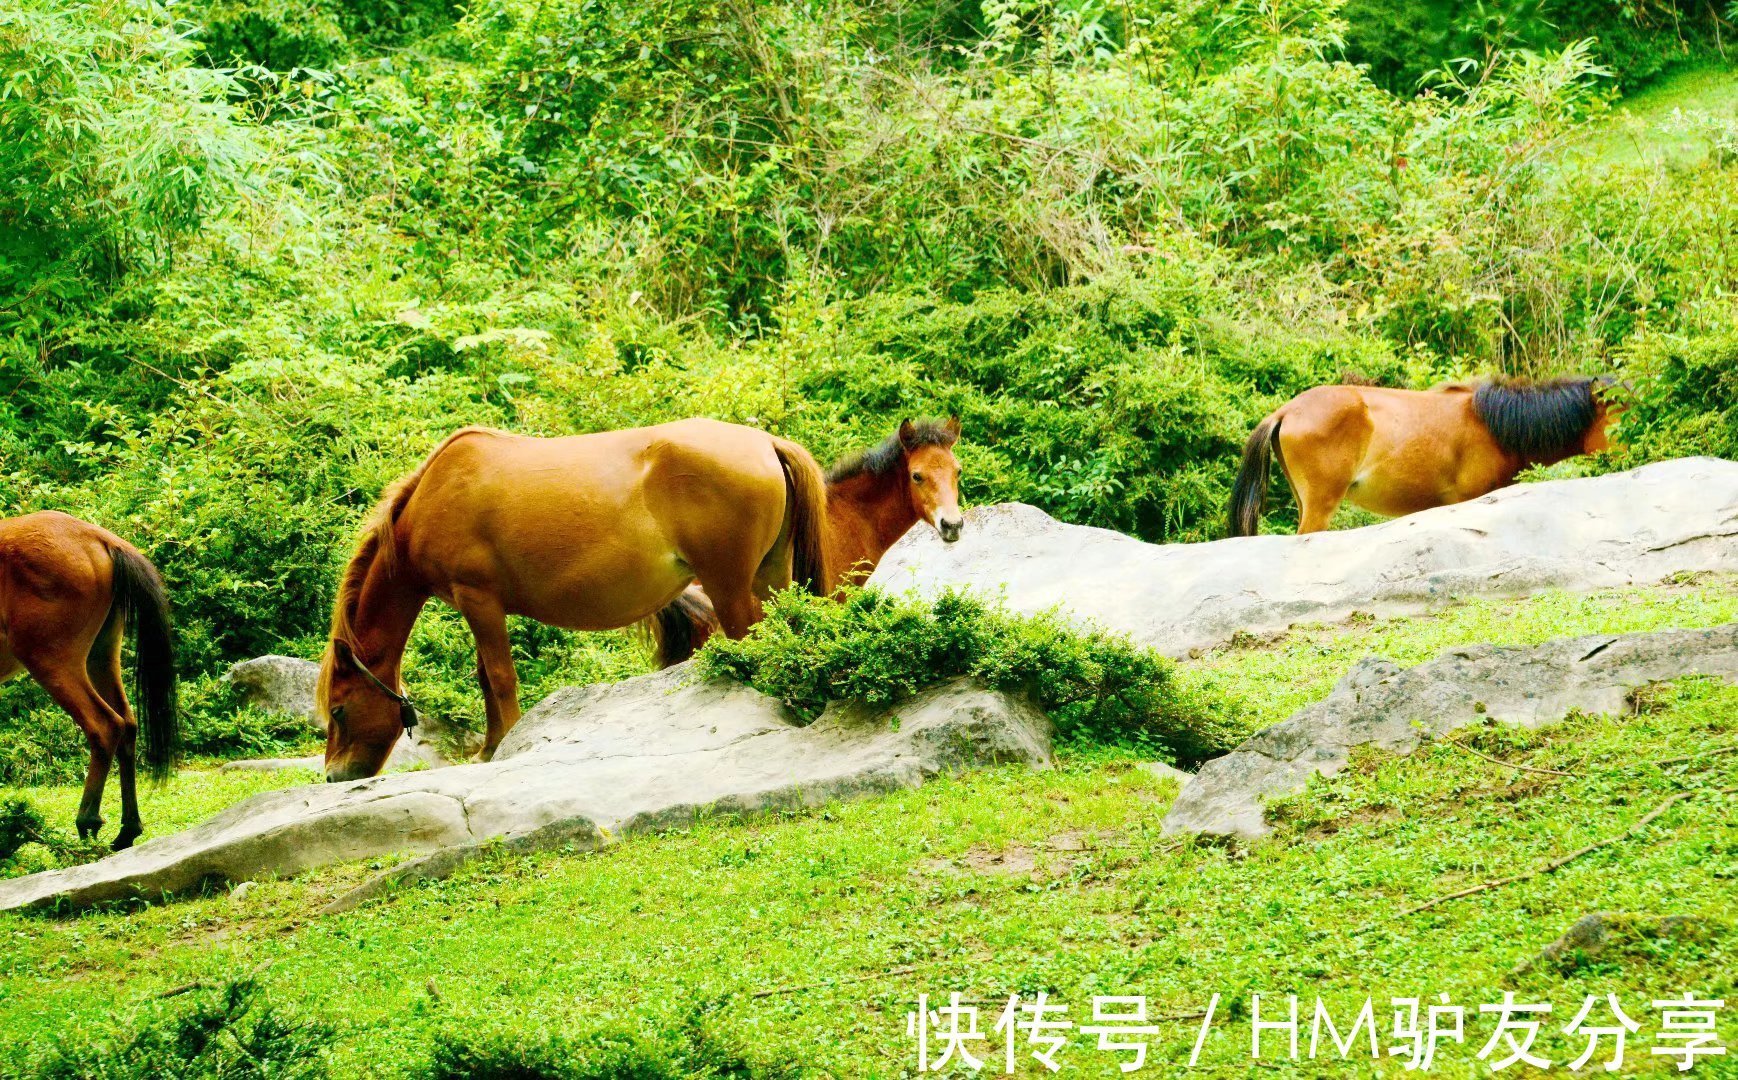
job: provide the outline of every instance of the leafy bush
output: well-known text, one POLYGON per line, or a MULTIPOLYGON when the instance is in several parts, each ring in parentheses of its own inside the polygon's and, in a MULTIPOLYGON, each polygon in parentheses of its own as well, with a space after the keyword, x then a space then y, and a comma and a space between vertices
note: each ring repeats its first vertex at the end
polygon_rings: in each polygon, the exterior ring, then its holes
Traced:
POLYGON ((1053 718, 1062 740, 1133 747, 1191 764, 1229 750, 1238 737, 1211 702, 1200 700, 1176 680, 1173 662, 1120 636, 1096 629, 1079 629, 1054 613, 1020 618, 964 592, 946 590, 932 602, 895 597, 871 588, 852 591, 842 603, 790 590, 775 596, 764 619, 742 640, 713 637, 700 654, 703 672, 735 679, 780 699, 808 721, 817 718, 829 702, 846 700, 886 706, 948 679, 970 675, 1002 690, 1027 694, 1053 718))
POLYGON ((25 800, 11 797, 0 804, 0 864, 10 860, 25 843, 41 843, 48 832, 46 824, 39 813, 25 800))
POLYGON ((86 1080, 95 1076, 109 1080, 254 1080, 315 1080, 329 1075, 322 1054, 334 1035, 330 1027, 322 1023, 294 1018, 258 1001, 258 985, 242 978, 215 990, 195 990, 190 1002, 146 1012, 90 1041, 70 1039, 42 1051, 21 1075, 29 1080, 86 1080))
POLYGON ((1625 447, 1615 458, 1613 467, 1630 467, 1648 460, 1702 454, 1738 460, 1738 331, 1691 339, 1673 335, 1651 335, 1640 338, 1627 349, 1622 369, 1630 384, 1632 403, 1622 417, 1617 435, 1625 447))
POLYGON ((27 342, 137 268, 165 268, 202 225, 241 197, 271 144, 238 118, 232 99, 243 94, 237 73, 198 66, 186 31, 157 2, 34 0, 0 10, 0 69, 8 72, 7 92, 0 96, 0 343, 0 362, 28 357, 27 342))
POLYGON ((1413 93, 1430 72, 1468 59, 1479 64, 1503 49, 1550 50, 1580 39, 1594 39, 1599 60, 1613 69, 1625 90, 1634 89, 1685 61, 1718 52, 1720 12, 1712 5, 1695 0, 1537 0, 1494 4, 1471 0, 1347 0, 1339 12, 1346 23, 1346 55, 1355 62, 1369 66, 1374 81, 1397 93, 1413 93))

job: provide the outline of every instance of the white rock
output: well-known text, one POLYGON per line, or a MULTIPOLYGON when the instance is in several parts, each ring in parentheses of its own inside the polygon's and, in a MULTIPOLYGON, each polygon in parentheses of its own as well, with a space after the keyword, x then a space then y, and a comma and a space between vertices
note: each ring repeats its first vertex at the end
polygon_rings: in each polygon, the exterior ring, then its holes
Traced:
POLYGON ((1573 710, 1599 715, 1623 712, 1634 688, 1696 674, 1738 683, 1738 622, 1707 630, 1678 630, 1559 639, 1530 649, 1476 645, 1447 651, 1436 660, 1403 670, 1384 660, 1369 657, 1347 674, 1329 696, 1252 737, 1230 754, 1207 762, 1183 789, 1162 823, 1165 834, 1189 832, 1254 839, 1272 832, 1264 819, 1264 800, 1302 790, 1311 774, 1331 776, 1343 768, 1353 747, 1372 746, 1397 754, 1411 753, 1426 735, 1438 735, 1484 719, 1530 727, 1556 722, 1573 710))
POLYGON ((318 664, 298 658, 273 654, 235 663, 223 678, 238 688, 247 702, 268 712, 298 717, 323 730, 315 705, 315 690, 319 668, 318 664))
POLYGON ((1241 631, 1259 634, 1281 631, 1300 621, 1335 622, 1359 611, 1382 615, 1412 614, 1476 596, 1523 595, 1550 588, 1582 590, 1654 582, 1680 571, 1738 570, 1738 462, 1698 458, 1661 462, 1620 474, 1509 487, 1479 499, 1357 529, 1298 536, 1275 535, 1176 545, 1151 545, 1108 530, 1063 524, 1024 504, 1003 504, 970 510, 960 541, 945 545, 928 529, 913 529, 885 556, 870 582, 892 591, 932 595, 949 586, 967 586, 1027 614, 1054 608, 1117 630, 1174 657, 1222 644, 1241 631))
POLYGON ((389 853, 468 849, 491 839, 539 838, 606 842, 636 832, 685 824, 704 814, 819 805, 837 799, 913 786, 938 773, 1004 761, 1043 765, 1049 758, 1049 720, 1028 703, 963 681, 942 685, 886 711, 834 707, 808 728, 794 726, 778 701, 735 683, 698 682, 686 665, 616 684, 559 691, 527 713, 499 748, 495 761, 265 793, 249 799, 182 833, 153 839, 93 863, 0 882, 0 911, 62 901, 75 905, 184 890, 208 879, 239 881, 389 853))

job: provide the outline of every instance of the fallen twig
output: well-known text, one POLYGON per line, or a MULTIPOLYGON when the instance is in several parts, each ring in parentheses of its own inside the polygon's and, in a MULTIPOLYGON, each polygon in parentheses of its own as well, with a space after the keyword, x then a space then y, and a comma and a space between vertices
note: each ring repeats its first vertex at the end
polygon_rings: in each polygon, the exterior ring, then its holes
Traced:
POLYGON ((1453 739, 1443 739, 1445 744, 1492 763, 1508 768, 1524 771, 1566 777, 1575 777, 1575 773, 1541 767, 1537 767, 1513 763, 1483 753, 1453 739))
MULTIPOLYGON (((1478 884, 1456 892, 1438 897, 1400 912, 1396 917, 1403 918, 1417 914, 1453 900, 1553 872, 1591 852, 1632 837, 1676 804, 1698 793, 1684 790, 1667 798, 1623 833, 1590 844, 1526 872, 1478 884)), ((1738 788, 1721 789, 1718 794, 1733 794, 1738 788)))

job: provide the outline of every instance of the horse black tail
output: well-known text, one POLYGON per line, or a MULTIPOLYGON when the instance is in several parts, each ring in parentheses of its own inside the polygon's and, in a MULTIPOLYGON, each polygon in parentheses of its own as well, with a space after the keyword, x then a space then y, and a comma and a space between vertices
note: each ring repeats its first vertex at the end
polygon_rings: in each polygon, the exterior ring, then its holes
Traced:
POLYGON ((150 561, 131 548, 111 547, 113 594, 110 619, 120 618, 133 635, 134 659, 133 707, 139 724, 140 759, 152 777, 164 779, 174 766, 180 743, 177 701, 177 674, 168 598, 161 577, 150 561))
POLYGON ((1263 420, 1250 435, 1245 445, 1241 469, 1234 486, 1229 508, 1228 535, 1234 537, 1257 535, 1265 506, 1274 443, 1277 439, 1281 418, 1277 412, 1263 420))
POLYGON ((689 659, 721 628, 712 605, 704 593, 692 588, 683 592, 675 600, 646 621, 645 628, 652 641, 657 665, 661 670, 689 659))

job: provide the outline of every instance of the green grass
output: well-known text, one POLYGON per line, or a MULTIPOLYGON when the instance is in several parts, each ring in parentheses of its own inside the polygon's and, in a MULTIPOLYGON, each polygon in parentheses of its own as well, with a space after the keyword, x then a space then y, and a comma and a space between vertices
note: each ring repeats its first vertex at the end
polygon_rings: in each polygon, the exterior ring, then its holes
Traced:
POLYGON ((1674 112, 1698 111, 1729 119, 1738 117, 1738 67, 1715 64, 1674 73, 1617 102, 1608 118, 1592 126, 1575 150, 1584 162, 1601 167, 1648 165, 1687 166, 1705 160, 1711 148, 1705 137, 1673 121, 1674 112))
POLYGON ((1428 615, 1399 619, 1355 618, 1353 626, 1302 624, 1268 643, 1218 649, 1190 667, 1197 686, 1207 693, 1227 695, 1239 703, 1239 722, 1252 733, 1323 697, 1360 658, 1374 654, 1406 667, 1434 658, 1447 648, 1475 641, 1507 646, 1533 645, 1558 637, 1600 633, 1628 633, 1676 627, 1700 627, 1738 620, 1738 578, 1730 576, 1689 577, 1677 585, 1611 590, 1585 594, 1549 592, 1524 600, 1480 599, 1428 615))
MULTIPOLYGON (((1537 734, 1500 728, 1468 736, 1483 753, 1575 775, 1516 772, 1442 744, 1407 759, 1370 758, 1278 807, 1279 835, 1251 848, 1167 840, 1158 828, 1176 787, 1122 761, 1066 759, 1047 773, 1005 768, 939 781, 917 791, 771 818, 711 820, 590 855, 495 856, 457 875, 337 917, 312 912, 370 872, 356 864, 256 886, 238 903, 220 894, 132 912, 95 912, 68 918, 0 916, 0 1060, 168 1007, 153 1001, 164 990, 256 971, 272 1005, 335 1024, 334 1075, 418 1075, 437 1036, 529 1038, 617 1027, 659 1039, 698 1027, 736 1041, 751 1058, 848 1078, 911 1073, 903 1018, 917 994, 956 991, 981 1002, 1046 990, 1080 1021, 1094 994, 1144 993, 1158 1016, 1198 1011, 1215 991, 1245 1006, 1251 992, 1325 999, 1343 1020, 1370 994, 1387 1043, 1389 996, 1447 993, 1471 1010, 1467 1047, 1447 1046, 1432 1075, 1489 1075, 1472 1056, 1490 1030, 1475 1008, 1508 990, 1557 1006, 1538 1048, 1559 1062, 1580 1052, 1558 1033, 1586 994, 1613 993, 1651 1031, 1650 999, 1685 990, 1737 998, 1738 936, 1719 930, 1630 945, 1593 962, 1516 977, 1508 973, 1585 912, 1608 909, 1737 921, 1738 799, 1712 792, 1738 785, 1738 755, 1708 756, 1663 766, 1651 763, 1738 741, 1738 689, 1695 682, 1658 694, 1639 716, 1577 718, 1537 734), (1696 791, 1640 833, 1546 874, 1406 917, 1406 907, 1621 834, 1671 793, 1696 791)), ((1565 634, 1707 624, 1738 618, 1738 585, 1723 578, 1690 585, 1471 605, 1437 616, 1295 631, 1275 642, 1212 653, 1191 669, 1246 702, 1251 724, 1271 721, 1326 690, 1353 659, 1372 651, 1406 664, 1470 639, 1522 643, 1565 634)), ((198 772, 147 799, 147 820, 168 827, 279 778, 198 772)), ((1235 1013, 1208 1038, 1203 1075, 1306 1074, 1248 1063, 1248 1019, 1235 1013)), ((1166 1022, 1145 1075, 1168 1075, 1188 1057, 1196 1023, 1166 1022)), ((1080 1038, 1060 1056, 1079 1075, 1120 1075, 1080 1038)), ((1638 1036, 1628 1062, 1644 1074, 1669 1071, 1638 1036)), ((29 791, 52 814, 70 806, 68 791, 29 791)), ((1738 1042, 1730 1008, 1720 1018, 1723 1039, 1738 1042)), ((1381 1064, 1380 1075, 1402 1075, 1397 1058, 1381 1064)))

